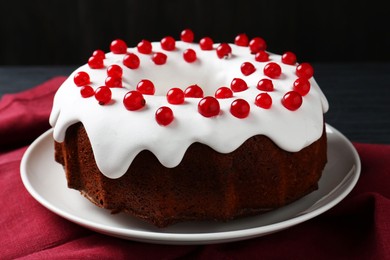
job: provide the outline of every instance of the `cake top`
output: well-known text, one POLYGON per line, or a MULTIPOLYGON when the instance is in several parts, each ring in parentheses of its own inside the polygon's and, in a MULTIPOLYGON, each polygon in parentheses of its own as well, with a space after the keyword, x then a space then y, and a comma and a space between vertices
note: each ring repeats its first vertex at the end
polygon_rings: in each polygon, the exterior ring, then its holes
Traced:
POLYGON ((95 51, 87 63, 73 72, 56 93, 50 118, 50 123, 54 128, 54 139, 59 142, 64 141, 66 130, 69 126, 82 121, 91 143, 97 165, 102 173, 111 178, 118 178, 125 173, 136 155, 143 150, 150 150, 165 167, 174 167, 179 164, 189 146, 195 142, 200 142, 222 153, 231 153, 249 138, 255 135, 265 135, 286 151, 296 152, 316 141, 323 133, 323 114, 328 110, 328 102, 313 77, 313 67, 307 63, 297 63, 295 53, 287 52, 281 56, 266 51, 266 43, 262 38, 256 37, 251 40, 244 34, 238 35, 233 43, 213 43, 211 38, 206 37, 194 44, 192 30, 183 30, 180 42, 171 37, 165 37, 159 42, 150 42, 143 39, 135 48, 128 48, 125 42, 119 39, 112 42, 110 48, 111 52, 105 53, 100 50, 95 51))

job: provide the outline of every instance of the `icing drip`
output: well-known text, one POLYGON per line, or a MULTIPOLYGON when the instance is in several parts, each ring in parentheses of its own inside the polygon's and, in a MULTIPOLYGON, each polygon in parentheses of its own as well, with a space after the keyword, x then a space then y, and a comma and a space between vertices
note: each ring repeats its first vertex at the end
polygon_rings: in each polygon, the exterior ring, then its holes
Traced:
POLYGON ((268 62, 257 62, 247 48, 231 44, 232 54, 229 59, 218 59, 215 50, 218 44, 214 44, 214 51, 206 51, 201 50, 198 44, 177 41, 175 51, 162 50, 159 42, 152 42, 152 54, 141 54, 134 48, 129 48, 128 53, 136 53, 140 60, 140 68, 133 70, 126 67, 122 63, 124 54, 107 53, 103 69, 92 69, 87 65, 82 66, 72 73, 59 89, 55 96, 49 123, 54 127, 54 139, 59 142, 64 141, 66 131, 69 126, 78 122, 82 122, 90 139, 97 165, 102 173, 110 178, 119 178, 125 173, 136 155, 143 150, 150 150, 165 167, 174 167, 179 164, 189 146, 195 142, 200 142, 222 153, 232 152, 250 137, 260 134, 266 135, 284 150, 296 152, 316 141, 321 136, 323 129, 323 115, 328 109, 328 102, 314 79, 310 79, 311 91, 303 97, 303 104, 297 111, 291 111, 282 106, 281 99, 285 93, 292 90, 293 82, 298 78, 295 74, 296 66, 280 63, 281 56, 269 53, 269 61, 279 63, 283 73, 278 79, 272 79, 274 90, 268 93, 273 101, 271 109, 264 109, 255 105, 255 97, 262 92, 256 88, 258 80, 269 77, 264 75, 263 68, 268 62), (186 98, 182 105, 172 105, 167 102, 166 94, 173 86, 183 89, 194 84, 201 86, 205 94, 213 96, 216 90, 223 86, 229 87, 232 79, 237 77, 245 80, 248 85, 248 90, 234 93, 232 98, 218 99, 221 111, 217 117, 207 118, 197 112, 199 98, 186 98), (123 88, 112 88, 112 101, 102 106, 93 98, 83 98, 80 94, 80 89, 73 81, 74 74, 80 71, 86 71, 90 76, 90 86, 95 89, 103 85, 107 76, 106 68, 113 63, 123 68, 123 88), (153 81, 156 91, 154 95, 144 95, 146 106, 136 111, 127 111, 122 102, 124 95, 130 90, 134 90, 141 79, 147 79, 153 81), (250 105, 250 114, 244 119, 238 119, 229 112, 231 103, 238 98, 245 99, 250 105), (155 111, 162 106, 171 107, 175 118, 168 126, 160 126, 155 119, 155 111), (156 65, 150 58, 154 52, 162 52, 168 56, 165 65, 156 65), (247 76, 243 75, 239 67, 245 62, 251 62, 257 70, 247 76), (196 61, 189 63, 184 60, 182 54, 188 48, 195 50, 197 57, 196 61))

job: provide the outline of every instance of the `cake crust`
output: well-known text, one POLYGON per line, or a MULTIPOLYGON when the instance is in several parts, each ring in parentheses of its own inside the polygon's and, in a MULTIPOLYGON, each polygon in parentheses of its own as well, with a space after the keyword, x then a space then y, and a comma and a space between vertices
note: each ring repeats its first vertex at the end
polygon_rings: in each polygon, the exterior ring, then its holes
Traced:
POLYGON ((137 155, 127 171, 122 177, 114 179, 107 177, 100 172, 96 164, 89 138, 82 123, 77 123, 67 129, 64 143, 55 142, 55 160, 64 166, 69 188, 78 190, 97 206, 111 210, 113 213, 124 212, 151 223, 158 227, 165 227, 177 222, 192 220, 211 220, 226 221, 240 217, 266 212, 288 204, 317 189, 319 180, 327 160, 326 149, 327 144, 325 126, 322 135, 317 141, 297 152, 288 152, 281 149, 264 135, 257 135, 250 138, 234 151, 228 154, 222 154, 201 143, 193 143, 187 150, 180 164, 173 168, 164 167, 150 151, 144 150, 137 155))

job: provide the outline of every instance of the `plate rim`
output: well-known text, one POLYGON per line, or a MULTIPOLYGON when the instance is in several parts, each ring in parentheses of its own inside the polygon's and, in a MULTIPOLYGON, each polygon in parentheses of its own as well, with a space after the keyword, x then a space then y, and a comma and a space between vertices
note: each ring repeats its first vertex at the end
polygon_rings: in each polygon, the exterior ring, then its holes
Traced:
MULTIPOLYGON (((247 228, 235 230, 205 233, 184 233, 158 232, 143 230, 136 230, 129 228, 120 228, 93 222, 71 214, 53 205, 42 196, 29 181, 27 166, 31 155, 37 147, 53 134, 53 128, 49 129, 38 137, 27 149, 23 155, 20 166, 21 179, 25 187, 32 197, 45 207, 54 213, 72 222, 103 234, 136 241, 164 244, 205 244, 229 242, 252 238, 261 236, 280 231, 296 225, 315 217, 332 208, 345 198, 355 186, 359 178, 361 170, 361 163, 360 158, 353 144, 340 132, 335 128, 326 123, 326 129, 340 138, 347 147, 349 152, 351 152, 354 159, 355 167, 351 169, 352 173, 351 179, 348 186, 334 199, 322 206, 315 209, 282 221, 263 226, 247 228)), ((342 182, 339 183, 343 183, 348 176, 348 173, 342 182)))

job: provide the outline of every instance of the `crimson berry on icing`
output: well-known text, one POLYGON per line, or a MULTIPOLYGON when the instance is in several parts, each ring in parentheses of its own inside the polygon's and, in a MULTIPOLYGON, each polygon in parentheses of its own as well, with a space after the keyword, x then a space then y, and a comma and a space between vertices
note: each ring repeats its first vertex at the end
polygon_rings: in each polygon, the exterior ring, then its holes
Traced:
POLYGON ((167 93, 167 99, 168 103, 178 105, 176 104, 180 104, 184 103, 185 98, 183 90, 182 90, 179 88, 171 88, 167 93))
POLYGON ((248 76, 251 74, 256 71, 256 69, 254 65, 252 63, 248 62, 244 62, 241 66, 241 68, 240 68, 243 75, 248 76))
POLYGON ((240 78, 234 78, 231 83, 230 89, 231 88, 233 92, 240 92, 245 90, 248 89, 247 83, 242 79, 240 78))
POLYGON ((277 63, 271 62, 267 64, 266 64, 263 71, 265 75, 271 78, 278 78, 281 74, 281 68, 277 63))
POLYGON ((215 93, 215 97, 218 99, 222 99, 231 98, 233 95, 233 93, 231 89, 227 87, 221 87, 217 89, 215 93))
POLYGON ((118 65, 114 64, 112 65, 110 65, 107 69, 107 75, 113 77, 121 78, 123 73, 123 69, 118 65))
POLYGON ((198 104, 198 111, 202 116, 207 117, 211 117, 216 116, 219 114, 220 110, 220 106, 218 101, 216 98, 209 96, 208 96, 201 99, 198 104))
POLYGON ((194 35, 193 31, 189 29, 186 29, 182 31, 180 36, 182 41, 185 42, 186 42, 190 43, 194 41, 194 35))
POLYGON ((123 64, 127 67, 131 69, 136 69, 138 68, 140 64, 140 60, 138 56, 136 54, 132 53, 129 53, 125 55, 123 59, 123 64))
POLYGON ((122 88, 122 79, 120 77, 108 76, 105 80, 105 85, 108 87, 114 88, 115 87, 122 88))
POLYGON ((299 77, 304 77, 308 79, 312 77, 314 73, 314 70, 312 66, 308 63, 300 63, 296 68, 296 75, 299 77))
POLYGON ((229 44, 225 43, 221 43, 217 48, 216 51, 218 58, 222 59, 223 58, 229 58, 231 56, 232 50, 229 44))
POLYGON ((159 52, 155 52, 157 53, 154 53, 152 57, 152 61, 157 65, 161 65, 165 64, 167 59, 167 55, 163 53, 159 52))
POLYGON ((143 96, 139 91, 133 90, 134 91, 130 91, 124 95, 123 103, 127 110, 133 111, 138 110, 145 106, 146 102, 143 96))
POLYGON ((261 93, 257 95, 255 99, 255 104, 259 107, 266 109, 268 109, 270 108, 272 104, 272 100, 271 96, 267 93, 261 93))
POLYGON ((88 61, 88 64, 90 68, 95 69, 99 69, 104 67, 104 63, 102 58, 95 56, 91 56, 88 61))
POLYGON ((287 51, 289 52, 285 52, 282 56, 281 59, 282 63, 290 65, 295 65, 295 64, 297 60, 296 56, 293 52, 287 51))
POLYGON ((102 86, 96 89, 94 94, 97 101, 98 101, 100 105, 103 105, 109 103, 111 99, 112 93, 109 87, 105 86, 102 86))
POLYGON ((255 60, 259 62, 264 62, 269 61, 269 55, 266 51, 262 50, 258 52, 255 55, 255 60))
POLYGON ((152 81, 151 81, 147 79, 142 79, 137 85, 136 89, 141 93, 147 95, 154 95, 155 91, 155 87, 152 81))
POLYGON ((310 90, 310 83, 308 79, 304 77, 300 77, 295 80, 293 84, 293 90, 297 92, 303 96, 305 96, 310 90))
POLYGON ((200 48, 203 50, 212 50, 213 48, 213 44, 214 44, 213 40, 209 37, 206 37, 202 38, 199 42, 200 48))
POLYGON ((77 72, 74 77, 74 82, 76 85, 77 86, 81 86, 86 85, 90 83, 90 79, 89 74, 83 71, 79 71, 81 72, 77 72))
POLYGON ((204 93, 203 92, 202 88, 195 84, 187 87, 184 92, 185 97, 194 98, 203 98, 204 93))
POLYGON ((260 51, 264 51, 267 47, 266 43, 264 39, 260 37, 254 37, 249 43, 249 47, 252 54, 258 53, 260 51))
POLYGON ((164 106, 158 109, 155 114, 155 118, 158 124, 163 126, 167 126, 168 125, 173 121, 174 117, 172 110, 168 107, 164 106))
POLYGON ((288 109, 292 111, 294 111, 298 109, 302 104, 303 100, 302 101, 302 97, 298 92, 294 91, 290 91, 285 94, 282 99, 282 104, 288 109))
POLYGON ((193 49, 186 49, 183 53, 183 57, 186 62, 190 63, 194 62, 197 58, 196 53, 193 49))
POLYGON ((117 40, 112 41, 110 45, 110 50, 115 54, 125 54, 127 51, 127 45, 124 41, 120 39, 115 39, 117 40))
POLYGON ((88 85, 84 86, 83 85, 80 89, 80 93, 83 98, 87 98, 93 96, 95 93, 92 87, 88 85))
POLYGON ((245 47, 248 46, 249 42, 248 36, 244 33, 240 34, 235 37, 235 43, 237 46, 241 46, 245 47))
POLYGON ((150 41, 146 40, 143 40, 137 44, 137 49, 140 53, 145 54, 150 54, 152 51, 152 45, 150 41))
POLYGON ((246 118, 249 114, 250 110, 250 106, 246 100, 242 99, 235 99, 231 104, 230 111, 232 115, 236 117, 241 119, 246 118))
POLYGON ((167 51, 171 51, 175 50, 175 44, 176 42, 174 38, 170 36, 167 36, 163 38, 160 42, 162 49, 167 51))
POLYGON ((257 89, 264 91, 273 91, 274 89, 273 83, 272 80, 264 78, 259 81, 257 85, 257 89))
POLYGON ((99 50, 95 50, 92 55, 92 56, 97 57, 103 59, 105 59, 105 53, 101 50, 97 49, 99 50))

